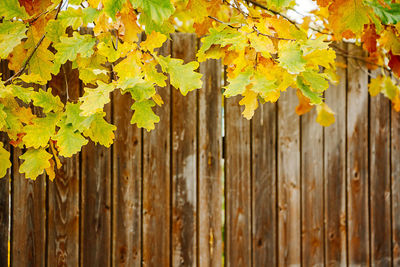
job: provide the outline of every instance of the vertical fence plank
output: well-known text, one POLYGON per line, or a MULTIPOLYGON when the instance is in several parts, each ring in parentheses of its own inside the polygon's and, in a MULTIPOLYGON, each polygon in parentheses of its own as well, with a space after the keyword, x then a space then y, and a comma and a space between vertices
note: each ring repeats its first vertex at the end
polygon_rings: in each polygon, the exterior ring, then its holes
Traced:
POLYGON ((399 162, 400 156, 400 113, 392 109, 391 114, 391 179, 392 201, 392 248, 393 266, 400 266, 400 166, 399 162))
POLYGON ((244 118, 241 113, 241 108, 239 105, 240 97, 233 97, 225 100, 225 168, 226 174, 225 178, 226 206, 226 262, 228 266, 251 266, 251 170, 251 162, 250 139, 251 135, 250 128, 250 122, 244 118))
MULTIPOLYGON (((10 239, 9 232, 9 221, 10 211, 11 211, 9 207, 10 203, 10 187, 9 189, 11 178, 11 167, 7 172, 5 176, 0 180, 0 266, 8 266, 9 255, 8 250, 9 243, 10 239)), ((10 151, 10 146, 8 143, 9 141, 5 133, 0 133, 0 140, 3 144, 2 147, 8 151, 10 151)), ((10 158, 11 162, 13 160, 10 158)))
MULTIPOLYGON (((348 81, 347 104, 347 177, 348 211, 348 234, 349 250, 348 261, 350 265, 355 264, 369 264, 369 220, 368 197, 368 97, 368 74, 358 61, 352 59, 348 59, 348 81)), ((350 54, 357 56, 362 56, 362 49, 353 45, 348 48, 350 54)))
MULTIPOLYGON (((324 187, 325 197, 324 201, 325 205, 325 244, 326 266, 345 266, 347 258, 346 249, 346 89, 347 69, 338 67, 337 72, 340 79, 338 85, 331 85, 325 93, 326 102, 331 109, 335 111, 335 123, 328 127, 324 127, 324 167, 325 185, 324 187)), ((338 56, 337 61, 346 65, 346 57, 338 56)), ((347 52, 347 45, 341 45, 341 49, 347 52)))
POLYGON ((300 265, 301 251, 301 233, 300 194, 300 124, 298 115, 294 111, 298 101, 294 90, 290 88, 281 97, 278 102, 278 112, 279 116, 278 123, 278 176, 277 180, 278 186, 278 221, 279 262, 279 266, 296 265, 300 265))
POLYGON ((127 110, 132 104, 132 100, 130 95, 126 94, 122 96, 119 92, 115 92, 113 102, 113 123, 117 127, 116 136, 113 147, 113 219, 113 256, 113 264, 116 266, 140 266, 141 262, 141 158, 141 130, 134 125, 130 125, 130 121, 133 113, 127 110))
POLYGON ((208 60, 200 65, 200 71, 203 75, 203 87, 198 93, 199 99, 198 114, 199 118, 198 127, 198 176, 199 198, 198 209, 199 222, 198 226, 199 238, 199 266, 222 266, 222 252, 223 248, 222 235, 222 215, 221 217, 223 187, 222 186, 222 178, 221 159, 222 155, 221 108, 221 75, 222 69, 221 62, 216 60, 208 60))
MULTIPOLYGON (((110 195, 111 191, 111 150, 91 141, 82 149, 82 158, 81 211, 81 266, 100 266, 105 267, 110 265, 110 257, 111 207, 110 195)), ((110 105, 108 104, 104 109, 108 115, 107 119, 109 122, 110 105)))
POLYGON ((323 164, 323 128, 315 120, 317 113, 315 108, 301 117, 301 153, 302 157, 301 168, 301 193, 302 199, 301 203, 302 207, 302 264, 305 266, 324 266, 324 210, 323 193, 324 187, 323 164))
POLYGON ((260 106, 256 111, 252 121, 252 135, 251 139, 252 145, 252 193, 253 197, 252 202, 252 220, 253 228, 252 232, 253 254, 253 266, 276 266, 277 262, 277 246, 276 239, 277 235, 276 214, 276 123, 276 108, 277 104, 267 103, 260 106))
MULTIPOLYGON (((78 266, 79 262, 79 166, 79 155, 75 155, 70 158, 60 158, 62 166, 59 170, 56 167, 56 176, 53 182, 48 181, 48 241, 47 266, 78 266)), ((80 83, 77 69, 72 70, 72 63, 64 64, 60 73, 50 81, 49 86, 53 88, 52 92, 59 96, 63 102, 77 100, 80 92, 80 83), (66 81, 64 77, 68 77, 66 81)))
MULTIPOLYGON (((196 169, 197 151, 196 147, 197 129, 197 102, 196 91, 190 92, 185 97, 177 90, 173 87, 172 92, 172 119, 171 123, 172 131, 171 145, 172 149, 172 224, 172 262, 173 266, 196 266, 196 250, 197 245, 196 241, 197 203, 197 182, 196 169)), ((187 34, 177 33, 172 38, 172 57, 183 59, 185 63, 195 60, 195 56, 197 47, 196 36, 187 34)))
MULTIPOLYGON (((157 89, 164 102, 163 106, 154 108, 155 113, 160 117, 160 122, 156 125, 156 129, 149 132, 145 132, 143 138, 143 266, 169 266, 170 264, 170 199, 170 100, 170 87, 168 82, 166 87, 157 89)), ((169 55, 171 45, 168 40, 160 50, 160 54, 169 55)))
POLYGON ((390 101, 381 94, 370 98, 370 183, 371 235, 371 264, 374 266, 391 266, 391 209, 390 174, 390 101))
POLYGON ((13 183, 12 198, 13 204, 12 233, 12 266, 45 266, 46 236, 46 175, 40 175, 35 181, 25 178, 25 175, 19 173, 19 167, 23 161, 18 158, 24 153, 19 149, 14 149, 13 172, 13 183))
MULTIPOLYGON (((10 209, 10 197, 11 167, 7 172, 5 176, 0 180, 0 266, 8 266, 9 256, 8 251, 10 239, 9 232, 9 218, 11 210, 10 209)), ((2 73, 2 79, 5 80, 10 77, 10 71, 8 70, 7 61, 0 61, 0 73, 2 73)), ((0 142, 2 142, 5 149, 11 153, 11 147, 9 144, 9 140, 6 133, 0 133, 0 142)), ((13 164, 12 154, 9 159, 13 164)))

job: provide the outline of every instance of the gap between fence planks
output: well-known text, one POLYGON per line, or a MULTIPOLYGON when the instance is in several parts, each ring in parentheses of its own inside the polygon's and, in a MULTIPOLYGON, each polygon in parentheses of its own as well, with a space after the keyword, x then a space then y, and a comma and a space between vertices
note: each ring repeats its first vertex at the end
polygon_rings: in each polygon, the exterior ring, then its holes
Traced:
MULTIPOLYGON (((294 90, 287 90, 276 104, 265 103, 256 111, 252 121, 243 120, 238 98, 226 100, 223 107, 221 93, 222 67, 220 61, 212 60, 202 63, 199 70, 203 75, 203 88, 184 97, 168 84, 165 88, 156 88, 165 104, 154 109, 161 119, 155 130, 148 133, 128 124, 133 113, 129 109, 132 102, 128 94, 113 93, 108 119, 118 127, 114 144, 110 150, 91 143, 79 154, 70 159, 62 159, 63 167, 57 171, 55 181, 51 182, 43 175, 31 182, 18 172, 22 150, 11 148, 14 165, 5 179, 0 180, 0 266, 7 265, 9 240, 12 266, 78 266, 254 266, 284 266, 290 264, 306 266, 333 266, 351 264, 399 265, 400 261, 399 178, 400 116, 390 108, 390 102, 381 96, 369 99, 367 92, 368 74, 357 62, 339 57, 339 61, 347 63, 348 69, 338 69, 342 80, 325 92, 326 103, 336 112, 336 124, 322 129, 315 121, 315 111, 298 118, 293 112, 298 103, 294 90)), ((198 42, 194 35, 176 34, 159 51, 165 55, 171 54, 186 61, 194 60, 198 42)), ((83 89, 76 72, 67 64, 63 67, 68 79, 67 86, 61 74, 48 85, 65 101, 67 87, 70 100, 77 100, 83 89)), ((351 53, 360 53, 360 49, 349 44, 351 53)), ((2 71, 6 72, 6 62, 2 62, 2 71)))

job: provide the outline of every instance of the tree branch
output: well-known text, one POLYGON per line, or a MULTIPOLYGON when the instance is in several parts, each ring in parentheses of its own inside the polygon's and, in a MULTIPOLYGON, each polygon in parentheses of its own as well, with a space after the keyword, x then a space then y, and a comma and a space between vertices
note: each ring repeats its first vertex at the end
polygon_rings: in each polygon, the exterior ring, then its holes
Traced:
MULTIPOLYGON (((35 52, 36 52, 43 41, 46 35, 46 33, 45 32, 34 48, 23 65, 18 72, 17 72, 11 77, 7 80, 5 81, 4 85, 8 85, 8 84, 12 83, 13 80, 21 75, 26 69, 35 52)), ((62 5, 64 0, 61 0, 61 1, 57 9, 57 10, 56 14, 54 18, 55 20, 58 18, 58 14, 60 13, 62 5)))

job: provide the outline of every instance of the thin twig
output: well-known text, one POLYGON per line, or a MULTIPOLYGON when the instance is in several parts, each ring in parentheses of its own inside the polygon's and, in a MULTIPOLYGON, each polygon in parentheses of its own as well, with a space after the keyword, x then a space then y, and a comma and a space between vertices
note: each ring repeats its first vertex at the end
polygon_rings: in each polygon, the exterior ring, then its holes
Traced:
POLYGON ((228 23, 222 21, 217 18, 216 18, 212 16, 208 16, 209 18, 214 20, 222 24, 226 25, 231 28, 235 29, 239 29, 242 27, 238 26, 234 26, 228 23))
POLYGON ((244 0, 258 7, 276 15, 280 16, 285 19, 292 24, 298 29, 300 29, 296 22, 295 22, 289 18, 285 15, 277 11, 271 9, 261 4, 256 1, 252 0, 244 0))
POLYGON ((66 90, 66 99, 67 97, 66 101, 68 102, 69 98, 69 88, 68 81, 64 65, 61 66, 61 67, 63 74, 65 82, 66 90))
MULTIPOLYGON (((7 85, 11 83, 15 78, 20 76, 26 69, 30 61, 35 53, 36 52, 43 41, 46 35, 46 31, 42 36, 41 38, 35 46, 34 48, 23 65, 18 72, 17 72, 11 77, 7 80, 5 81, 4 85, 7 85)), ((61 7, 63 4, 63 0, 62 0, 59 5, 54 19, 56 20, 58 17, 59 12, 61 11, 61 7)))

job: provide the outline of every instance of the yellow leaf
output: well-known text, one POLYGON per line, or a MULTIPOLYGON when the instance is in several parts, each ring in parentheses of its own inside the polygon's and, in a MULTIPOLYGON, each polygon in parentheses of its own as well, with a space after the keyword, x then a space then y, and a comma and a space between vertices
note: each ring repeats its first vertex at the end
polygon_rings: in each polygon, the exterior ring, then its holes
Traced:
POLYGON ((47 174, 49 177, 50 181, 53 181, 55 177, 55 173, 54 166, 55 168, 55 163, 53 159, 50 159, 49 162, 50 162, 50 166, 47 168, 45 168, 45 170, 47 174))
POLYGON ((375 78, 372 78, 368 86, 369 88, 369 92, 371 96, 375 96, 379 94, 383 88, 383 76, 379 76, 375 78))
POLYGON ((162 106, 164 103, 160 95, 158 94, 154 94, 152 97, 153 101, 159 106, 162 106))
POLYGON ((244 105, 245 107, 244 111, 242 113, 245 118, 249 120, 253 117, 255 109, 257 109, 258 105, 258 103, 257 96, 259 95, 250 89, 246 89, 246 90, 243 95, 244 97, 239 103, 240 105, 244 105))
POLYGON ((141 48, 148 51, 153 52, 154 49, 157 48, 161 47, 163 43, 167 40, 167 36, 161 33, 154 31, 149 35, 148 35, 146 40, 140 44, 141 48))
POLYGON ((323 104, 317 106, 317 112, 318 114, 316 120, 318 123, 325 127, 329 126, 335 122, 334 112, 324 103, 321 103, 323 104))

